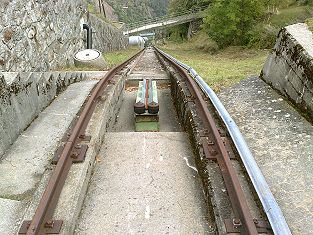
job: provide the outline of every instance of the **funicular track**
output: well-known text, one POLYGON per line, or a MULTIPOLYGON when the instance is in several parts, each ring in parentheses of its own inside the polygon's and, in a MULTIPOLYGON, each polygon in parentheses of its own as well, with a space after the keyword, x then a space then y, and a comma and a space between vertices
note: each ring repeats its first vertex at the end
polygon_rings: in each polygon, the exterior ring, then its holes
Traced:
POLYGON ((237 175, 232 165, 230 158, 231 155, 224 144, 218 129, 217 128, 215 121, 209 111, 199 88, 193 79, 189 76, 185 70, 177 65, 173 61, 168 60, 172 66, 176 69, 181 76, 185 78, 188 87, 191 94, 191 98, 195 103, 197 107, 197 110, 202 119, 205 130, 206 140, 204 138, 202 145, 207 159, 216 159, 220 167, 228 193, 230 197, 235 213, 236 218, 234 222, 239 227, 241 227, 241 232, 245 234, 258 234, 257 229, 249 209, 237 175))
POLYGON ((32 221, 26 221, 22 224, 20 232, 26 230, 27 230, 27 234, 39 234, 56 233, 62 227, 62 220, 53 220, 53 214, 66 179, 72 164, 78 160, 80 154, 76 152, 82 148, 81 142, 89 138, 90 137, 85 136, 85 131, 97 104, 97 101, 101 96, 110 82, 114 82, 112 79, 127 65, 140 55, 143 52, 141 51, 123 63, 111 69, 93 90, 88 99, 83 107, 80 115, 73 127, 68 134, 68 138, 63 148, 58 154, 58 158, 56 166, 44 192, 34 215, 32 221))
MULTIPOLYGON (((166 67, 170 66, 178 74, 183 78, 189 91, 190 95, 187 99, 195 104, 197 114, 201 120, 203 128, 201 135, 201 145, 206 159, 217 161, 230 199, 232 208, 234 215, 230 220, 225 221, 226 230, 230 233, 250 234, 267 233, 272 233, 270 224, 266 221, 257 220, 252 215, 236 171, 231 161, 231 157, 236 155, 231 148, 227 148, 224 140, 221 135, 221 131, 218 127, 217 121, 221 122, 221 120, 216 120, 216 115, 214 116, 211 111, 215 106, 207 107, 210 105, 199 86, 186 70, 169 58, 165 56, 159 49, 154 48, 161 62, 166 67)), ((38 234, 57 233, 62 225, 62 220, 53 220, 53 214, 56 206, 67 176, 73 162, 80 161, 80 149, 87 147, 81 143, 89 138, 85 134, 85 130, 96 106, 99 98, 104 92, 108 84, 113 81, 114 77, 132 61, 141 55, 142 51, 137 54, 125 62, 109 71, 93 90, 88 99, 83 107, 79 117, 68 135, 68 139, 62 149, 58 153, 58 159, 55 168, 33 217, 32 221, 24 221, 22 227, 24 231, 27 230, 27 234, 38 234)))

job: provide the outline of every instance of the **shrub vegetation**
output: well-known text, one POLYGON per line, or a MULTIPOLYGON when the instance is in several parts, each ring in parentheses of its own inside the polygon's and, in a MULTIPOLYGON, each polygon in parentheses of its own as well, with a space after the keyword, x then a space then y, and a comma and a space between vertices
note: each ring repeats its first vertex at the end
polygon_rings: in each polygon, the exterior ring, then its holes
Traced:
MULTIPOLYGON (((207 51, 215 41, 219 48, 231 46, 247 46, 257 48, 271 48, 275 42, 276 37, 280 29, 287 25, 299 22, 304 22, 309 18, 313 16, 313 0, 224 0, 171 0, 169 7, 169 12, 182 11, 203 6, 208 6, 206 13, 206 17, 204 18, 201 32, 195 36, 200 38, 193 41, 203 42, 203 49, 207 51), (206 36, 207 41, 203 40, 206 36)), ((182 41, 187 40, 188 24, 171 29, 171 39, 178 41, 182 41)))

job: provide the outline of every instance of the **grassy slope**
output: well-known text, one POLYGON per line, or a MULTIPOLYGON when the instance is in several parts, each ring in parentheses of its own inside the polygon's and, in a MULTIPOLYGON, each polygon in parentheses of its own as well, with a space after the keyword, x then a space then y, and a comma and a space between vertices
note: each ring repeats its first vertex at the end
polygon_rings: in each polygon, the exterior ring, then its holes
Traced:
POLYGON ((136 54, 136 53, 140 51, 141 50, 137 47, 129 47, 128 49, 122 50, 105 53, 104 57, 108 64, 110 68, 115 66, 123 62, 128 59, 132 56, 136 54))
MULTIPOLYGON (((259 75, 268 54, 268 50, 261 50, 247 49, 239 47, 231 47, 219 52, 218 54, 213 55, 194 48, 193 44, 189 43, 183 43, 179 44, 169 43, 167 45, 162 47, 162 49, 176 58, 187 64, 195 69, 215 91, 219 91, 223 88, 232 85, 249 76, 254 75, 259 75)), ((133 47, 125 50, 112 52, 105 54, 105 58, 111 68, 112 67, 126 60, 139 51, 139 49, 133 47)))
POLYGON ((283 27, 292 24, 296 22, 303 22, 308 18, 312 17, 313 12, 312 7, 304 6, 295 6, 284 9, 279 9, 278 14, 274 15, 270 18, 270 24, 277 27, 283 27))
POLYGON ((221 51, 217 54, 211 55, 200 50, 194 49, 191 43, 176 44, 170 43, 162 47, 163 50, 185 63, 194 68, 213 89, 218 92, 223 88, 232 85, 249 76, 254 75, 259 75, 268 54, 268 50, 261 50, 247 49, 239 47, 231 47, 221 51))
MULTIPOLYGON (((163 47, 164 50, 178 59, 192 67, 196 70, 215 91, 219 91, 223 88, 232 85, 249 76, 254 75, 259 75, 265 61, 268 55, 268 50, 261 50, 236 47, 231 47, 221 51, 218 54, 212 55, 195 48, 194 43, 186 43, 178 44, 170 43, 163 47)), ((278 14, 270 17, 268 23, 274 26, 278 29, 287 25, 297 22, 304 22, 307 18, 312 17, 313 11, 311 7, 303 6, 293 6, 288 8, 279 10, 278 14)))
MULTIPOLYGON (((219 91, 225 87, 232 85, 249 76, 259 74, 268 55, 268 50, 260 50, 237 47, 231 47, 221 51, 214 55, 212 55, 196 48, 193 43, 169 43, 161 48, 178 59, 194 68, 215 91, 219 91)), ((285 9, 280 9, 279 14, 271 16, 268 23, 278 28, 297 22, 302 22, 307 18, 312 17, 312 9, 304 6, 295 6, 285 9)), ((136 48, 131 48, 124 51, 112 52, 105 55, 105 56, 111 67, 125 60, 138 51, 136 48)))

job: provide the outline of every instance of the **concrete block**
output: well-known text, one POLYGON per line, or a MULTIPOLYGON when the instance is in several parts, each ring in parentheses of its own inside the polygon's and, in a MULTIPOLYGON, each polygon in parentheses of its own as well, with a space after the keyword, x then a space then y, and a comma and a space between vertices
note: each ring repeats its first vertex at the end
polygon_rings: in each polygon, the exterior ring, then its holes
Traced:
POLYGON ((300 96, 302 96, 304 92, 305 88, 305 85, 304 85, 302 80, 292 71, 294 70, 290 70, 290 71, 287 76, 288 76, 288 80, 299 95, 300 96))
POLYGON ((25 208, 25 203, 19 201, 7 199, 0 198, 0 234, 10 235, 14 235, 17 234, 13 231, 17 231, 16 230, 19 225, 18 222, 20 218, 19 217, 18 215, 24 212, 25 208))
POLYGON ((313 94, 310 90, 306 89, 305 89, 303 93, 303 102, 309 110, 309 112, 312 112, 313 114, 313 94))
POLYGON ((19 79, 19 72, 5 72, 4 74, 3 72, 4 79, 6 83, 7 86, 9 86, 14 82, 19 79))
POLYGON ((264 65, 263 72, 261 78, 268 83, 269 83, 276 89, 282 92, 284 92, 284 87, 287 82, 286 74, 284 72, 285 65, 284 60, 281 59, 281 57, 276 57, 274 53, 271 53, 264 65))
POLYGON ((308 25, 307 25, 303 23, 297 23, 299 24, 295 24, 287 26, 286 29, 288 32, 297 43, 301 45, 306 52, 312 57, 313 57, 313 35, 311 31, 309 29, 308 25))
POLYGON ((83 80, 88 79, 100 79, 105 76, 105 74, 108 72, 106 71, 86 71, 81 74, 84 76, 83 80))
POLYGON ((291 83, 287 83, 285 87, 284 88, 285 92, 290 99, 297 104, 300 104, 302 101, 302 97, 300 95, 295 89, 292 85, 291 83))
POLYGON ((291 99, 292 102, 305 112, 306 112, 313 117, 313 112, 303 108, 310 106, 309 99, 302 100, 305 93, 305 89, 313 90, 313 36, 307 25, 302 23, 288 26, 281 30, 278 37, 277 42, 272 52, 268 58, 264 66, 261 74, 261 78, 276 89, 291 99))
POLYGON ((312 94, 313 92, 313 82, 309 81, 308 80, 305 84, 305 86, 312 94))

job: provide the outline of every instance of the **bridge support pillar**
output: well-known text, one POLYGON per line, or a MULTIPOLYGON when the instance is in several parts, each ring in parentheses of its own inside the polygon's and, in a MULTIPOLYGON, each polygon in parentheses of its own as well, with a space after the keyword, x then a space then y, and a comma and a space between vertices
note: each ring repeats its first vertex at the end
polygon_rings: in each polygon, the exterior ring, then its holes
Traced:
POLYGON ((189 24, 187 38, 189 39, 194 35, 200 30, 200 26, 202 23, 202 19, 200 20, 195 20, 190 22, 189 24))

